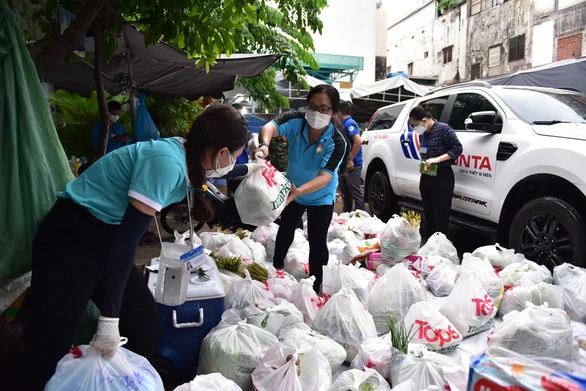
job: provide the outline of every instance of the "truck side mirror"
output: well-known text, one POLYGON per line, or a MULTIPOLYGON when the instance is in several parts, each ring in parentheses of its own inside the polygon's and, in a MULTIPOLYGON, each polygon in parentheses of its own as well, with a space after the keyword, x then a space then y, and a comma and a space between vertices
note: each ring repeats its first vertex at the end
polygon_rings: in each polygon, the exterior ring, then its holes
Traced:
POLYGON ((487 132, 492 133, 501 133, 503 125, 501 116, 495 111, 483 111, 481 112, 476 112, 472 113, 465 119, 464 123, 467 130, 475 130, 487 132))

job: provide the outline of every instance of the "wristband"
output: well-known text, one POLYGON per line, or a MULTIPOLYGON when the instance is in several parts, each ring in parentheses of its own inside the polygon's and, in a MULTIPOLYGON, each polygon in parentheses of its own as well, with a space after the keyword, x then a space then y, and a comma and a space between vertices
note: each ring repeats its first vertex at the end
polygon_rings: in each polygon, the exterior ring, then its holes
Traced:
POLYGON ((269 148, 269 144, 262 142, 259 144, 259 148, 263 146, 267 147, 268 148, 269 148))

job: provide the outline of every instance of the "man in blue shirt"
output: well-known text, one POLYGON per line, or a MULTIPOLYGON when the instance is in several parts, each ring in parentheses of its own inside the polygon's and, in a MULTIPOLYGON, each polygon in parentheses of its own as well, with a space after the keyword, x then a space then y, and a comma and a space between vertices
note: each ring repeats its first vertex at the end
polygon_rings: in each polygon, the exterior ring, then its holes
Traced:
POLYGON ((351 212, 353 209, 353 202, 356 209, 364 210, 364 199, 361 190, 361 180, 362 156, 360 130, 357 124, 351 117, 351 103, 346 101, 341 101, 340 104, 339 118, 343 126, 351 145, 351 149, 346 171, 339 179, 339 185, 343 198, 343 212, 351 212))
MULTIPOLYGON (((119 102, 113 101, 108 102, 109 120, 109 129, 108 142, 106 150, 106 154, 110 152, 126 145, 128 145, 128 137, 126 133, 126 129, 121 125, 117 123, 121 112, 121 106, 119 102)), ((100 139, 101 129, 101 122, 99 121, 94 125, 93 134, 93 144, 94 148, 98 148, 100 139)))

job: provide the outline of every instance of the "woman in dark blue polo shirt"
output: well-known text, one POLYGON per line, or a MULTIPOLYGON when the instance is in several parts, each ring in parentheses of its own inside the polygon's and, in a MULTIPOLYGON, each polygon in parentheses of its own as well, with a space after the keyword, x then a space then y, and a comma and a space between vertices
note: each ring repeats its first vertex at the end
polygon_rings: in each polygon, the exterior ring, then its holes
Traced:
POLYGON ((424 208, 425 226, 425 236, 429 238, 434 232, 441 232, 447 235, 448 231, 450 210, 455 181, 452 166, 463 151, 460 141, 452 128, 447 124, 436 121, 426 109, 420 106, 415 106, 408 116, 414 131, 419 135, 420 145, 420 154, 425 167, 422 171, 420 183, 420 192, 424 208), (437 176, 429 175, 432 165, 437 165, 437 176))
POLYGON ((322 266, 328 263, 329 253, 327 246, 327 233, 333 213, 338 183, 338 170, 347 153, 348 144, 343 134, 332 122, 339 110, 339 93, 332 85, 323 84, 313 87, 309 92, 307 98, 307 109, 303 111, 290 111, 261 127, 259 138, 260 147, 255 153, 262 152, 264 158, 268 155, 268 147, 272 137, 285 136, 288 140, 288 168, 286 176, 295 185, 290 192, 287 206, 281 215, 281 221, 275 244, 274 267, 278 269, 283 267, 285 257, 294 237, 295 230, 304 212, 307 211, 310 274, 315 276, 314 289, 318 293, 322 280, 322 266))

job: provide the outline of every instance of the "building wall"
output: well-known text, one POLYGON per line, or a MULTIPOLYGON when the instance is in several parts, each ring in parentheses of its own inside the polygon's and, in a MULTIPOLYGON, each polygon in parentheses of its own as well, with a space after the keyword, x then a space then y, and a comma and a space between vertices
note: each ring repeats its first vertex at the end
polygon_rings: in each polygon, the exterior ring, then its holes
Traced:
MULTIPOLYGON (((532 31, 530 27, 530 0, 511 0, 487 9, 477 14, 470 16, 468 23, 468 31, 467 50, 470 65, 480 63, 480 77, 487 77, 515 71, 527 67, 529 63, 532 31), (525 35, 525 41, 523 58, 512 62, 509 56, 509 47, 510 39, 521 35, 525 35), (489 52, 490 48, 497 48, 500 54, 498 64, 489 64, 489 52)), ((470 69, 468 68, 465 74, 466 79, 470 79, 470 69)))
POLYGON ((376 46, 377 39, 376 34, 376 23, 377 15, 376 0, 334 0, 329 2, 328 7, 323 10, 320 18, 324 27, 321 35, 314 34, 315 53, 360 56, 364 58, 364 70, 359 72, 355 78, 353 86, 369 85, 375 81, 375 68, 376 46))
POLYGON ((436 7, 435 2, 429 2, 418 11, 388 29, 389 51, 387 57, 387 64, 392 72, 406 72, 410 78, 437 79, 439 84, 449 84, 461 79, 466 69, 466 35, 467 15, 465 3, 444 15, 436 17, 436 7), (444 64, 443 50, 452 47, 452 61, 444 64))

